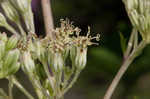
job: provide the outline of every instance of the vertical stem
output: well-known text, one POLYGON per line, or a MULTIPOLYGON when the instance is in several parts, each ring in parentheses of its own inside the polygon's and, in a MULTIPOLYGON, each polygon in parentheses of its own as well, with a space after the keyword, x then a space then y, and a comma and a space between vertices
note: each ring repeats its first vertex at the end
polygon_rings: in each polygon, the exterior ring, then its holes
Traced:
POLYGON ((106 93, 103 99, 111 99, 113 93, 118 84, 124 73, 125 73, 129 66, 138 55, 140 51, 144 50, 143 49, 146 45, 145 41, 143 41, 134 49, 133 49, 132 53, 124 60, 122 65, 118 72, 113 80, 111 84, 106 92, 106 93))
POLYGON ((46 34, 50 36, 52 39, 53 37, 52 31, 54 28, 53 19, 52 15, 51 4, 50 0, 41 0, 41 2, 43 13, 44 20, 45 24, 46 34))

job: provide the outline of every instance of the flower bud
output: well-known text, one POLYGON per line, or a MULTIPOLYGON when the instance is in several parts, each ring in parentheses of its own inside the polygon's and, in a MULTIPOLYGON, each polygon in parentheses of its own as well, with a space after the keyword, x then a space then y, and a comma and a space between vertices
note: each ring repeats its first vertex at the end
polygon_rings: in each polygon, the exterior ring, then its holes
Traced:
POLYGON ((30 52, 24 52, 23 55, 22 59, 24 67, 24 69, 26 72, 30 72, 33 73, 35 69, 35 64, 31 56, 30 52))
POLYGON ((133 10, 133 9, 138 7, 138 0, 123 0, 123 2, 128 6, 126 6, 128 10, 133 10))
POLYGON ((150 43, 150 0, 124 0, 125 6, 127 7, 127 11, 132 24, 140 33, 142 37, 142 38, 146 43, 150 43))
POLYGON ((4 78, 15 73, 19 70, 20 66, 20 63, 18 63, 20 53, 18 49, 14 49, 16 50, 9 51, 3 59, 3 62, 1 59, 0 64, 0 78, 4 78))
POLYGON ((63 53, 63 60, 65 61, 67 58, 69 54, 70 49, 67 45, 63 53))
POLYGON ((5 53, 5 43, 4 42, 0 40, 0 62, 3 57, 5 53))
POLYGON ((87 60, 87 48, 79 47, 72 47, 70 51, 70 56, 72 63, 72 65, 77 67, 77 68, 81 70, 85 67, 87 60))
POLYGON ((33 59, 37 59, 37 57, 40 61, 45 59, 46 55, 45 57, 45 49, 43 47, 41 42, 39 41, 33 41, 35 42, 31 42, 27 45, 29 45, 29 49, 32 54, 33 59))
POLYGON ((86 65, 87 59, 87 48, 85 48, 77 47, 77 48, 76 52, 77 50, 75 60, 75 65, 78 69, 82 70, 86 65))
POLYGON ((34 51, 36 55, 37 58, 41 60, 44 59, 45 55, 44 51, 45 53, 45 49, 43 47, 41 42, 40 41, 36 41, 35 43, 34 41, 34 46, 35 50, 34 51))
POLYGON ((6 33, 0 33, 0 40, 6 42, 7 42, 8 39, 6 33))
POLYGON ((18 22, 19 20, 19 16, 16 10, 9 2, 5 1, 1 3, 3 9, 6 15, 10 20, 14 22, 18 22))
POLYGON ((7 23, 5 16, 1 13, 0 14, 0 26, 5 26, 7 23))
POLYGON ((12 65, 9 67, 5 66, 2 62, 1 60, 0 64, 0 68, 1 66, 0 71, 0 79, 3 78, 4 78, 11 75, 15 73, 19 70, 20 66, 20 63, 17 62, 17 63, 10 64, 12 65))
POLYGON ((10 37, 6 45, 6 49, 9 50, 15 48, 17 46, 18 38, 18 37, 14 35, 10 37))
POLYGON ((10 1, 13 5, 14 6, 22 13, 26 13, 24 12, 28 11, 29 7, 31 4, 31 0, 10 0, 10 1))
POLYGON ((20 63, 18 62, 14 63, 10 66, 12 67, 9 67, 8 71, 9 70, 7 75, 10 75, 15 73, 19 70, 20 66, 20 63))
POLYGON ((63 69, 64 63, 62 56, 63 55, 59 52, 55 52, 57 53, 51 53, 50 56, 50 62, 52 69, 53 67, 56 72, 58 71, 61 71, 63 69))
POLYGON ((12 63, 15 63, 16 64, 19 58, 20 53, 18 49, 14 49, 16 50, 9 51, 7 55, 4 60, 4 66, 8 68, 9 67, 14 64, 12 63))
POLYGON ((131 23, 136 27, 140 26, 139 25, 139 16, 136 10, 133 10, 130 14, 131 19, 131 23))
POLYGON ((75 61, 76 53, 76 47, 73 46, 70 50, 70 57, 73 65, 75 65, 75 61))

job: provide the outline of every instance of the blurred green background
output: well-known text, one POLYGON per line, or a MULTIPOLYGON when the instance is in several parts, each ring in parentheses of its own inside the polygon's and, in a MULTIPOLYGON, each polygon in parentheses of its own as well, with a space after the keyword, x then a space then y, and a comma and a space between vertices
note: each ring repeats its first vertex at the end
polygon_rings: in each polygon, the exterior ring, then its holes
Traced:
MULTIPOLYGON (((55 26, 59 26, 59 20, 66 17, 73 21, 75 26, 79 26, 82 30, 83 35, 87 32, 87 26, 91 26, 91 35, 96 35, 96 33, 101 33, 101 39, 98 46, 93 46, 89 48, 88 55, 88 62, 86 67, 81 74, 77 82, 69 92, 65 95, 65 99, 102 99, 106 90, 120 67, 122 59, 122 52, 120 44, 120 38, 119 33, 121 32, 128 40, 132 27, 126 13, 122 0, 52 0, 52 7, 54 19, 55 26)), ((121 80, 114 94, 112 99, 150 99, 150 46, 147 46, 141 55, 135 60, 121 80)), ((40 3, 40 0, 33 0, 33 9, 35 18, 36 32, 39 35, 44 35, 44 25, 43 20, 40 3)), ((18 77, 27 88, 31 92, 34 94, 33 90, 27 79, 27 77, 21 73, 17 73, 18 77)), ((14 92, 16 99, 26 99, 19 90, 16 89, 14 92)), ((6 90, 7 80, 1 80, 0 87, 2 87, 6 90)))

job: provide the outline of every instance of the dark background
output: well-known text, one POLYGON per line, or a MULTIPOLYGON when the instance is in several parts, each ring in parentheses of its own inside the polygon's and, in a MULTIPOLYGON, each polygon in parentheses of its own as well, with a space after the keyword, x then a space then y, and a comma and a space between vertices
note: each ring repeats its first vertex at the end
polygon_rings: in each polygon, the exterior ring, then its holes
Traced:
MULTIPOLYGON (((106 90, 117 72, 120 67, 122 60, 122 52, 120 44, 120 38, 119 33, 123 33, 123 34, 128 40, 132 27, 128 18, 123 4, 121 0, 52 0, 52 8, 55 26, 59 26, 59 20, 66 17, 73 21, 75 26, 79 26, 82 30, 83 35, 87 32, 87 27, 90 26, 91 28, 91 35, 96 35, 96 33, 101 33, 101 38, 98 46, 93 46, 89 48, 88 55, 88 61, 86 67, 81 74, 77 82, 70 91, 66 94, 65 99, 102 99, 106 90)), ((150 55, 150 48, 148 45, 143 52, 133 63, 125 74, 117 87, 116 91, 115 91, 112 99, 150 99, 150 59, 149 61, 150 55)), ((40 3, 40 0, 33 0, 32 4, 35 18, 36 30, 37 35, 44 35, 44 25, 43 20, 40 3)), ((31 85, 25 81, 26 77, 20 77, 25 85, 29 87, 28 88, 32 93, 31 85)), ((14 94, 20 97, 17 99, 23 99, 21 93, 16 90, 14 94)), ((2 81, 3 84, 7 81, 2 81)))

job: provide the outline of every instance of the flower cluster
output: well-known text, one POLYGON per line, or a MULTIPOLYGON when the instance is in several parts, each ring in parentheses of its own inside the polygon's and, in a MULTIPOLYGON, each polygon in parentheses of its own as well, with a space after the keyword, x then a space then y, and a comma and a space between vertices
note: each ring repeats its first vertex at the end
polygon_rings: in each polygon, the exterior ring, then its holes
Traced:
POLYGON ((15 74, 20 68, 24 71, 29 78, 36 92, 39 99, 47 99, 47 97, 63 96, 68 89, 72 86, 79 74, 85 67, 87 62, 87 51, 89 45, 98 44, 91 41, 95 38, 98 42, 100 37, 99 33, 96 37, 90 37, 90 29, 88 26, 88 32, 86 36, 82 36, 80 32, 82 32, 80 28, 74 26, 72 22, 67 19, 66 20, 62 19, 60 21, 60 26, 51 31, 54 35, 53 40, 48 34, 44 38, 40 38, 34 33, 35 31, 33 21, 33 17, 31 7, 31 0, 0 0, 1 5, 7 18, 0 12, 0 26, 4 27, 14 34, 10 38, 4 33, 0 34, 0 78, 5 78, 15 74), (16 25, 15 29, 8 21, 14 22, 16 25), (21 21, 22 17, 25 24, 25 28, 21 21))
POLYGON ((123 0, 125 4, 129 17, 133 26, 137 28, 137 29, 140 33, 143 39, 144 40, 148 43, 150 43, 150 0, 123 0))
MULTIPOLYGON (((47 82, 51 88, 56 85, 57 79, 58 74, 63 74, 61 73, 67 74, 67 72, 73 72, 68 76, 72 77, 71 76, 74 71, 81 71, 85 67, 87 60, 87 50, 89 45, 95 44, 97 43, 94 43, 90 40, 96 39, 98 42, 100 37, 99 33, 96 37, 91 37, 90 34, 90 28, 88 28, 88 32, 86 36, 81 36, 80 33, 81 30, 77 27, 76 27, 67 19, 65 20, 61 19, 61 22, 60 27, 59 27, 52 31, 55 35, 55 40, 51 39, 48 35, 44 38, 39 38, 34 34, 30 33, 30 35, 28 35, 26 42, 22 42, 21 40, 21 45, 19 42, 19 48, 21 48, 20 51, 21 49, 23 53, 22 58, 23 63, 23 67, 26 73, 33 75, 36 73, 39 74, 39 79, 44 81, 47 82), (48 75, 52 77, 54 76, 55 77, 50 84, 50 82, 49 83, 46 81, 50 80, 48 79, 48 75), (71 60, 71 68, 69 68, 68 67, 66 61, 69 61, 67 60, 71 60), (45 71, 45 72, 41 74, 40 71, 45 71), (68 68, 67 71, 66 72, 66 68, 68 68), (47 73, 46 71, 48 71, 48 74, 45 73, 47 73), (41 66, 39 69, 39 65, 41 66), (38 71, 37 69, 38 67, 38 71)), ((62 75, 61 78, 62 79, 64 79, 64 80, 61 80, 59 86, 60 90, 62 91, 61 87, 64 82, 65 78, 62 78, 62 75)), ((53 93, 55 92, 55 89, 50 89, 53 90, 53 93)), ((67 83, 69 82, 70 78, 67 81, 67 83)), ((47 93, 53 95, 52 93, 47 93)))

